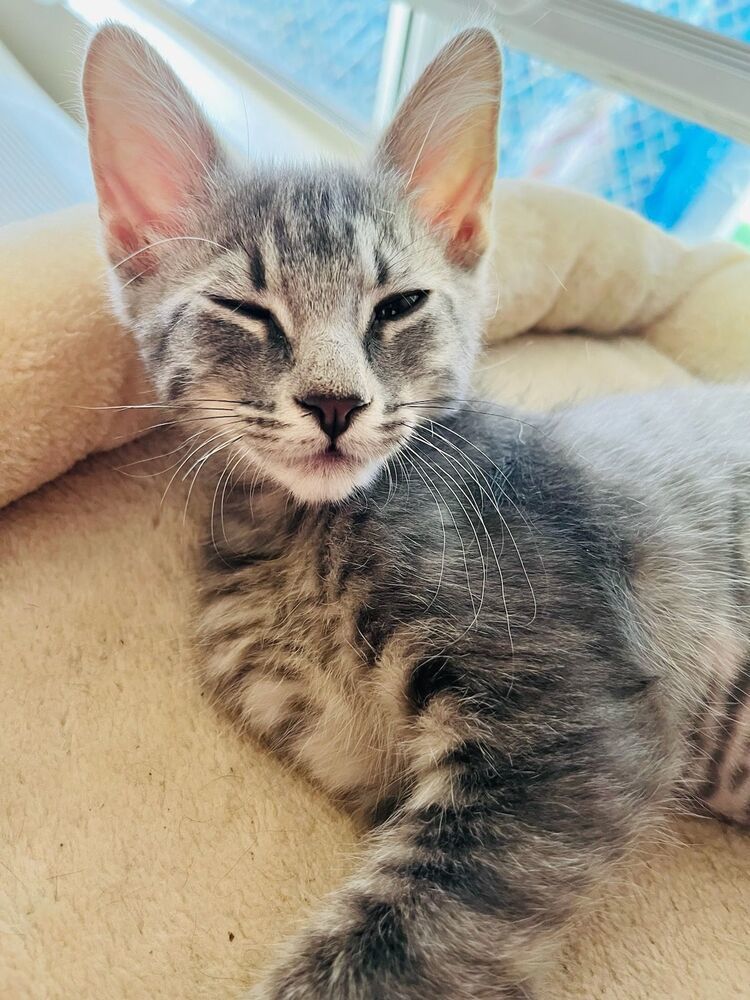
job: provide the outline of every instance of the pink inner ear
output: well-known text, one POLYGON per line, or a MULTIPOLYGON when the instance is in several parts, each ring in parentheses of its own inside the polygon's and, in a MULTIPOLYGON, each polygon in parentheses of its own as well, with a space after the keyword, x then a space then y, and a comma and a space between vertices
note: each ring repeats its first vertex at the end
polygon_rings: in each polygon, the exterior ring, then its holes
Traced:
POLYGON ((476 219, 467 216, 462 221, 454 237, 452 242, 458 246, 466 246, 472 243, 475 239, 478 231, 476 219))
POLYGON ((210 138, 197 123, 193 134, 188 134, 191 123, 166 117, 161 121, 143 110, 146 121, 133 121, 125 117, 107 117, 93 100, 89 107, 91 156, 102 208, 114 238, 126 238, 130 244, 134 233, 143 238, 146 230, 170 232, 179 229, 184 209, 199 192, 205 178, 206 164, 216 159, 210 138))
POLYGON ((197 163, 186 163, 184 154, 170 150, 146 133, 127 135, 120 143, 119 155, 110 158, 110 175, 107 179, 115 200, 116 211, 125 217, 133 228, 171 228, 179 217, 179 210, 187 205, 197 185, 194 175, 197 171, 197 163))
POLYGON ((208 195, 209 173, 219 166, 220 158, 217 141, 192 98, 165 62, 136 34, 117 25, 102 28, 92 41, 85 68, 83 86, 88 122, 91 160, 111 259, 119 261, 132 253, 139 272, 159 266, 161 254, 156 248, 162 236, 186 235, 192 212, 208 195), (141 252, 151 244, 150 252, 141 252))
POLYGON ((460 266, 470 268, 477 263, 478 259, 487 248, 487 233, 480 217, 476 212, 471 212, 463 217, 457 229, 449 241, 447 248, 447 257, 460 266))
POLYGON ((482 217, 488 203, 492 187, 492 178, 485 167, 471 169, 462 163, 446 170, 445 161, 432 157, 432 162, 440 165, 433 167, 429 160, 422 164, 418 174, 417 183, 423 183, 422 176, 430 183, 418 196, 418 205, 429 223, 444 230, 448 235, 448 256, 456 262, 468 266, 486 249, 486 235, 482 217), (436 171, 430 176, 430 169, 436 171))
POLYGON ((101 163, 97 162, 98 184, 103 219, 108 233, 108 241, 113 255, 123 258, 132 254, 136 255, 132 269, 145 274, 158 266, 156 254, 144 252, 152 234, 176 235, 184 231, 184 210, 196 185, 196 181, 184 159, 139 130, 131 135, 110 141, 108 146, 114 155, 102 156, 101 163))

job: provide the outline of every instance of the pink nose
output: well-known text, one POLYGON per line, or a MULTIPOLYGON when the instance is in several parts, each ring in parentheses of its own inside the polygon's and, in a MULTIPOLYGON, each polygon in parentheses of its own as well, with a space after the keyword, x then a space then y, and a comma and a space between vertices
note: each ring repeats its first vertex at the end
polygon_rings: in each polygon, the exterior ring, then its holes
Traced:
POLYGON ((311 395, 296 401, 305 410, 314 415, 325 434, 333 441, 347 430, 354 415, 359 411, 365 408, 368 404, 358 397, 342 397, 311 395))

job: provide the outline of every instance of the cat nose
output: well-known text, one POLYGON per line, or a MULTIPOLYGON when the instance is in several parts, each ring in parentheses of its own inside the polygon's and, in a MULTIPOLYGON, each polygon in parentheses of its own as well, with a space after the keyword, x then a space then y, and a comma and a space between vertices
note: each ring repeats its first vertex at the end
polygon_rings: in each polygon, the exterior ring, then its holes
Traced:
POLYGON ((347 430, 354 415, 368 405, 365 401, 358 397, 341 397, 317 395, 311 395, 297 400, 298 404, 305 410, 314 415, 325 434, 333 441, 347 430))

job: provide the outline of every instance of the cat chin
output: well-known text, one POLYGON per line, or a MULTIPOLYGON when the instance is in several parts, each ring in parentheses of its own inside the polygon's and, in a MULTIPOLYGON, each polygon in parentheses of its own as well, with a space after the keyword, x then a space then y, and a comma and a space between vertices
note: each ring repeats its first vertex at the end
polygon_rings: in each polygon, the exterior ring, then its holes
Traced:
POLYGON ((269 470, 274 479, 297 500, 306 504, 319 504, 344 501, 358 489, 367 488, 377 476, 381 463, 373 462, 358 469, 327 470, 323 473, 307 474, 292 468, 277 467, 269 470))

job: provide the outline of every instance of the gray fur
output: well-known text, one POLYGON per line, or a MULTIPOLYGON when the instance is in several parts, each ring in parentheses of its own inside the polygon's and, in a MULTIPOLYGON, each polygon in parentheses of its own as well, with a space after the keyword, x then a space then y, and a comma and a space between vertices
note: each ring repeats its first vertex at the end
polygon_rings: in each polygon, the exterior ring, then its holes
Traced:
POLYGON ((222 710, 375 828, 360 872, 338 893, 254 995, 265 1000, 479 1000, 535 996, 560 933, 583 900, 671 810, 698 805, 741 823, 749 820, 750 667, 748 544, 750 537, 750 394, 744 389, 693 389, 611 400, 544 417, 466 401, 487 302, 483 259, 450 254, 444 232, 426 223, 404 181, 382 157, 367 168, 236 172, 217 157, 199 199, 185 210, 190 233, 147 247, 150 268, 142 275, 132 254, 116 292, 161 393, 189 432, 183 465, 208 490, 196 626, 204 684, 222 710), (322 455, 324 436, 294 400, 312 394, 356 396, 368 403, 339 441, 349 464, 340 472, 316 472, 294 458, 322 455), (413 314, 393 323, 373 324, 373 306, 386 295, 415 288, 431 292, 413 314))
POLYGON ((242 401, 242 417, 273 412, 281 422, 272 450, 247 435, 253 458, 275 463, 279 449, 297 455, 311 450, 310 422, 293 400, 309 395, 355 396, 373 401, 357 421, 357 435, 348 446, 359 458, 381 460, 388 439, 409 437, 409 428, 384 419, 403 400, 465 397, 490 295, 483 261, 469 270, 449 264, 436 237, 415 214, 404 210, 404 202, 388 172, 328 168, 311 176, 309 170, 295 169, 266 173, 259 168, 250 177, 227 176, 204 214, 197 213, 189 228, 195 239, 165 243, 159 273, 127 284, 121 300, 129 322, 135 327, 159 391, 173 403, 194 396, 242 401), (417 312, 386 331, 371 327, 372 306, 392 291, 430 288, 430 298, 417 312), (258 290, 250 276, 262 260, 265 301, 273 303, 275 322, 273 329, 212 303, 211 296, 228 300, 248 298, 258 290), (196 391, 207 379, 212 391, 196 391))

